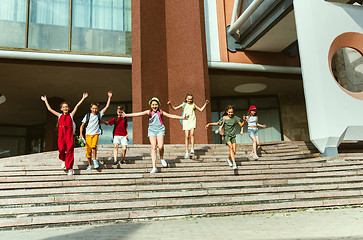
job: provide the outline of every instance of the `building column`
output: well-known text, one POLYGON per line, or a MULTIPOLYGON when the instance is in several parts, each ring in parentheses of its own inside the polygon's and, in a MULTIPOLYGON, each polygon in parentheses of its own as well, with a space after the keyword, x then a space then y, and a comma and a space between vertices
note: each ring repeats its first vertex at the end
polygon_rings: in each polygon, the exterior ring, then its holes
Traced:
MULTIPOLYGON (((58 131, 57 125, 58 121, 57 117, 53 114, 46 110, 47 117, 46 118, 45 140, 45 151, 53 151, 58 149, 58 144, 57 140, 58 136, 58 131)), ((51 108, 58 112, 60 111, 60 105, 64 100, 60 98, 55 97, 51 97, 53 98, 48 99, 49 105, 50 103, 51 108)))
MULTIPOLYGON (((132 67, 132 88, 133 112, 141 111, 149 108, 148 101, 153 96, 159 97, 162 104, 161 108, 167 112, 180 115, 181 111, 175 112, 165 104, 169 100, 175 105, 181 104, 186 94, 190 93, 194 95, 194 102, 201 107, 206 99, 210 100, 210 93, 205 34, 204 5, 203 0, 186 0, 182 1, 174 0, 163 1, 149 0, 135 0, 132 6, 132 56, 133 60, 132 67)), ((211 118, 211 109, 209 104, 207 108, 203 113, 197 112, 197 128, 195 134, 196 143, 212 143, 212 131, 206 131, 204 127, 211 118)), ((184 134, 179 120, 165 121, 166 129, 166 143, 184 143, 184 134)), ((134 143, 147 143, 147 118, 134 118, 134 143)))

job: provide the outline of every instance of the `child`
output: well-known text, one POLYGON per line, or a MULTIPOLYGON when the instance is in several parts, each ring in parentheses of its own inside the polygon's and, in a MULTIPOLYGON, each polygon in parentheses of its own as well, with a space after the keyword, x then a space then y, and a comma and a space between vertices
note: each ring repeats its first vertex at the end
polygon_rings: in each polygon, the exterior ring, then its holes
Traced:
POLYGON ((86 114, 82 121, 80 129, 80 138, 83 138, 83 129, 86 124, 85 142, 86 156, 88 161, 89 167, 88 165, 87 170, 92 170, 92 166, 91 159, 93 154, 93 165, 96 170, 99 166, 97 159, 97 144, 99 136, 102 132, 100 124, 101 124, 101 119, 102 117, 109 107, 112 95, 112 91, 108 91, 108 99, 105 107, 98 113, 98 104, 92 103, 90 108, 91 112, 86 114))
MULTIPOLYGON (((258 118, 256 110, 257 110, 256 106, 252 105, 249 107, 249 111, 246 117, 244 117, 244 120, 243 125, 244 125, 246 121, 248 125, 248 133, 253 142, 253 149, 250 155, 253 159, 257 160, 259 158, 257 154, 257 147, 260 145, 259 140, 258 131, 258 127, 261 127, 266 128, 266 125, 262 125, 258 123, 258 118)), ((243 127, 241 131, 243 132, 243 127)))
POLYGON ((71 113, 69 113, 70 109, 69 105, 66 101, 60 104, 60 109, 63 113, 59 113, 53 110, 50 106, 45 95, 41 96, 41 100, 45 102, 47 109, 52 113, 58 117, 58 138, 59 158, 62 162, 62 169, 66 168, 68 171, 68 175, 73 175, 74 154, 73 133, 74 135, 75 126, 73 120, 73 118, 77 110, 80 105, 84 100, 84 99, 88 97, 88 93, 83 93, 82 99, 76 105, 71 113))
MULTIPOLYGON (((241 120, 242 119, 234 115, 234 107, 230 105, 229 104, 226 108, 224 113, 221 119, 217 122, 213 123, 209 123, 206 125, 206 129, 211 125, 215 126, 224 124, 224 134, 226 143, 229 147, 229 156, 227 160, 227 162, 233 169, 237 169, 237 166, 235 161, 236 147, 236 137, 235 128, 237 123, 242 127, 243 127, 241 120)), ((243 132, 243 128, 242 128, 240 133, 242 136, 243 132)))
POLYGON ((189 116, 188 120, 182 120, 183 129, 185 132, 185 145, 186 149, 185 158, 189 158, 189 152, 188 148, 189 142, 189 137, 191 142, 191 147, 190 154, 194 154, 194 133, 196 126, 196 122, 195 109, 196 109, 201 112, 204 110, 209 102, 210 101, 206 100, 204 105, 201 108, 196 105, 193 101, 193 95, 191 94, 187 94, 185 100, 185 102, 176 107, 175 107, 168 101, 167 105, 170 105, 173 110, 177 110, 178 109, 183 108, 183 112, 182 116, 189 115, 189 116))
POLYGON ((123 118, 122 115, 124 113, 124 109, 122 106, 118 106, 117 109, 117 117, 112 118, 112 119, 107 122, 108 125, 114 125, 113 133, 114 153, 114 160, 113 165, 116 166, 118 165, 117 157, 118 153, 118 147, 120 143, 122 146, 122 153, 121 162, 123 165, 128 143, 128 133, 127 126, 128 126, 126 118, 123 118))
POLYGON ((184 120, 188 119, 188 116, 181 117, 176 115, 170 114, 161 110, 159 107, 161 106, 159 99, 154 96, 149 102, 151 109, 142 112, 126 114, 123 114, 124 117, 134 117, 148 115, 149 119, 148 135, 151 145, 151 150, 152 164, 153 168, 150 173, 156 173, 158 170, 156 166, 157 150, 157 144, 159 149, 160 158, 163 168, 168 166, 167 162, 163 159, 164 149, 164 145, 165 127, 162 121, 162 116, 170 118, 184 120))

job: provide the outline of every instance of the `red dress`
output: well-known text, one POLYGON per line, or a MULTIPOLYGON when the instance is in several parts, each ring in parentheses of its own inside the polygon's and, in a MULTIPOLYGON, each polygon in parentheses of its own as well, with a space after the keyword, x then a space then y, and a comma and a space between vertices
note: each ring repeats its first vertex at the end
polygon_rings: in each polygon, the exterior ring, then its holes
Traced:
POLYGON ((58 138, 59 158, 60 160, 65 161, 66 169, 71 169, 73 168, 74 160, 74 154, 73 133, 73 122, 72 118, 70 114, 64 115, 66 114, 61 114, 59 118, 59 127, 58 138))

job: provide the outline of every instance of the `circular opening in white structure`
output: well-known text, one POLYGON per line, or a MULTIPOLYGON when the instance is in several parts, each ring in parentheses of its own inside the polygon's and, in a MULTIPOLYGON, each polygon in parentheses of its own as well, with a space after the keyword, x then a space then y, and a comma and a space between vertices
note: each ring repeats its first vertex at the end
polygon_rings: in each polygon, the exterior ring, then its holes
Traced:
POLYGON ((6 101, 6 97, 4 95, 0 94, 0 104, 4 103, 6 101))
POLYGON ((262 91, 266 89, 268 87, 264 84, 260 83, 249 83, 247 84, 243 84, 236 87, 235 88, 234 90, 237 92, 244 93, 253 93, 262 91))
POLYGON ((362 54, 355 49, 348 47, 343 47, 336 51, 333 56, 331 64, 332 72, 337 82, 345 89, 351 92, 359 93, 357 92, 363 92, 363 58, 362 54))

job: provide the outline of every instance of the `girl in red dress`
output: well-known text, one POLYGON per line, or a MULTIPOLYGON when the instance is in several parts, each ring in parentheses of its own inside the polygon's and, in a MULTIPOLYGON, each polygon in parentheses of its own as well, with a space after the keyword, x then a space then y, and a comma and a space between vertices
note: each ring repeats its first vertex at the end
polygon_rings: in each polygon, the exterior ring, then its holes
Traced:
POLYGON ((59 122, 58 137, 59 159, 62 160, 62 168, 68 170, 68 175, 73 175, 74 153, 73 135, 76 127, 74 123, 73 118, 77 110, 80 105, 84 100, 84 99, 88 97, 88 93, 83 93, 82 99, 80 100, 71 113, 69 113, 70 109, 69 105, 66 101, 60 104, 60 109, 63 113, 60 113, 52 109, 49 104, 45 95, 41 96, 41 100, 45 102, 47 109, 56 116, 58 117, 59 122))

